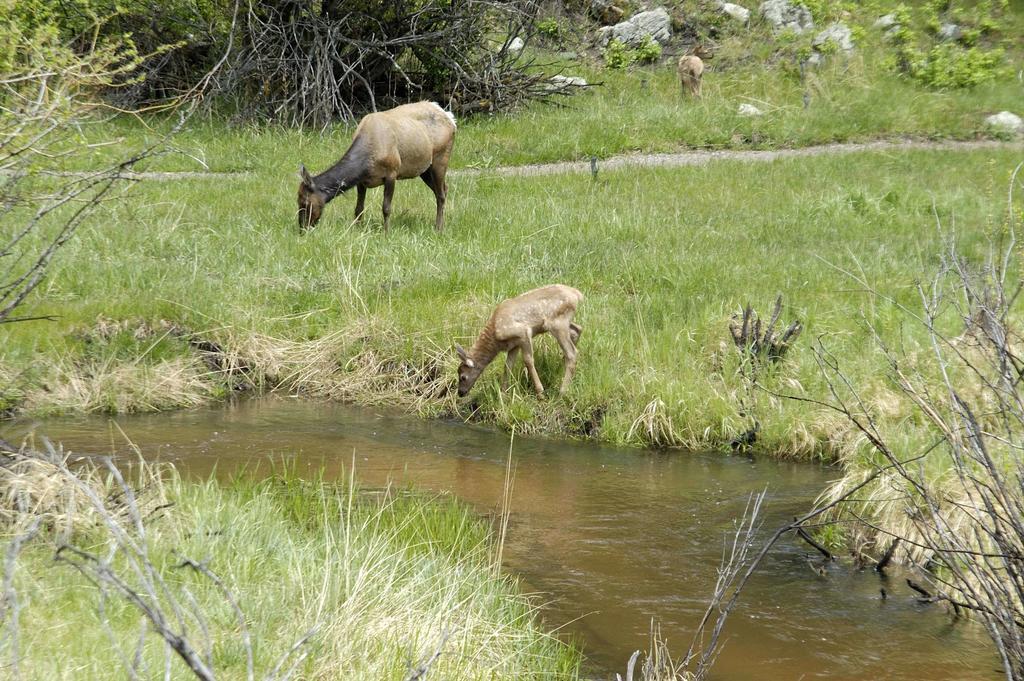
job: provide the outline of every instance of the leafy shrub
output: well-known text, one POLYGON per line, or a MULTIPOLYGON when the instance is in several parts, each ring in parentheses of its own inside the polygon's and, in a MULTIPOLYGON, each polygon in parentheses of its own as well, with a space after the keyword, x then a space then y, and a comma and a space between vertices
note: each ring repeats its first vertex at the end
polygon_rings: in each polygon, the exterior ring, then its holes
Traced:
POLYGON ((819 53, 826 56, 838 53, 840 49, 839 43, 831 38, 816 46, 816 49, 819 53))
MULTIPOLYGON (((206 100, 233 111, 237 118, 320 125, 413 99, 435 98, 449 103, 460 113, 506 109, 533 98, 548 98, 551 93, 545 74, 530 69, 519 53, 506 50, 496 56, 492 36, 499 25, 504 34, 528 39, 536 33, 536 0, 299 0, 159 0, 0 0, 0 19, 12 15, 19 26, 30 28, 42 21, 54 26, 63 42, 83 52, 89 49, 97 16, 103 19, 98 41, 131 41, 141 54, 155 55, 141 66, 146 78, 117 92, 117 104, 129 107, 148 102, 172 100, 201 81, 215 64, 223 66, 213 79, 214 95, 206 100), (159 51, 167 45, 177 46, 173 53, 159 51)), ((558 34, 558 22, 540 22, 558 34)))
POLYGON ((964 49, 954 44, 938 44, 910 64, 910 75, 916 80, 930 87, 943 88, 953 88, 972 87, 996 78, 1003 59, 1003 51, 999 49, 986 51, 979 48, 964 49))
POLYGON ((635 63, 642 64, 648 64, 656 62, 661 56, 662 48, 660 44, 649 36, 645 36, 636 48, 631 49, 618 39, 612 39, 605 48, 604 57, 606 67, 612 69, 623 69, 635 63))
POLYGON ((649 36, 644 36, 640 44, 634 52, 634 61, 641 64, 647 64, 656 62, 661 56, 662 52, 662 48, 660 44, 649 36))
POLYGON ((893 11, 897 25, 886 34, 893 47, 893 55, 889 62, 893 69, 928 87, 941 88, 960 88, 971 87, 995 79, 1000 75, 1004 61, 1004 51, 999 47, 983 44, 983 40, 1000 32, 1004 24, 1005 0, 981 0, 969 10, 954 6, 953 0, 932 0, 919 9, 917 25, 926 28, 925 32, 915 31, 914 14, 906 5, 900 5, 893 11), (958 41, 935 42, 940 26, 950 19, 962 27, 958 41))
POLYGON ((539 21, 536 25, 536 30, 539 35, 550 40, 555 41, 559 39, 561 34, 560 25, 556 19, 552 17, 539 21))
POLYGON ((606 67, 612 69, 623 69, 632 64, 635 56, 633 51, 627 48, 625 44, 617 39, 611 39, 607 45, 604 52, 604 58, 606 67))

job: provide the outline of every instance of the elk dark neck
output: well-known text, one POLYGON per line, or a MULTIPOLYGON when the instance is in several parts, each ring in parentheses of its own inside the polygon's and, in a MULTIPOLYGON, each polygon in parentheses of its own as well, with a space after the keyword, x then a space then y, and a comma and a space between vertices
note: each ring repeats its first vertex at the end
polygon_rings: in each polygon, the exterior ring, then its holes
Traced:
POLYGON ((489 320, 485 327, 468 353, 468 354, 479 367, 484 368, 490 364, 501 350, 495 337, 493 320, 489 320))
POLYGON ((357 136, 342 158, 332 167, 314 178, 314 182, 325 198, 325 203, 362 181, 367 170, 369 151, 362 137, 357 136))

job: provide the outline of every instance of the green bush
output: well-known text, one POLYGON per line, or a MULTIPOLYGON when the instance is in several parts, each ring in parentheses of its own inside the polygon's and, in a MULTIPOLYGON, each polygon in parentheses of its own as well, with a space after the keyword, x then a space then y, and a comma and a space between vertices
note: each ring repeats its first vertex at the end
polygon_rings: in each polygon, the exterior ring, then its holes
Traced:
POLYGON ((994 44, 993 37, 1004 31, 1006 0, 983 0, 969 9, 956 6, 952 0, 931 0, 915 14, 906 5, 900 5, 893 11, 898 25, 887 34, 894 51, 889 61, 893 69, 928 87, 939 88, 962 88, 971 87, 1000 77, 1004 62, 1004 50, 994 44), (936 42, 940 26, 947 21, 953 21, 961 27, 962 33, 958 41, 936 42), (915 25, 925 30, 915 30, 915 25))
POLYGON ((634 52, 634 61, 641 64, 647 64, 656 62, 661 56, 662 52, 662 48, 660 44, 649 36, 644 36, 640 44, 634 52))
POLYGON ((605 49, 604 58, 606 67, 612 69, 623 69, 632 64, 635 56, 633 51, 627 48, 625 44, 617 39, 611 39, 605 49))
POLYGON ((648 64, 656 62, 661 57, 662 51, 661 45, 649 36, 645 36, 636 48, 630 49, 622 42, 617 39, 612 39, 605 48, 604 57, 606 67, 612 69, 623 69, 635 63, 640 64, 648 64))
POLYGON ((935 46, 910 64, 910 76, 929 87, 944 88, 972 87, 997 78, 1003 58, 1003 52, 1000 48, 987 51, 976 47, 965 49, 954 44, 941 44, 935 46))
POLYGON ((537 33, 542 37, 554 41, 558 41, 561 35, 560 25, 556 19, 552 17, 539 21, 536 25, 537 33))

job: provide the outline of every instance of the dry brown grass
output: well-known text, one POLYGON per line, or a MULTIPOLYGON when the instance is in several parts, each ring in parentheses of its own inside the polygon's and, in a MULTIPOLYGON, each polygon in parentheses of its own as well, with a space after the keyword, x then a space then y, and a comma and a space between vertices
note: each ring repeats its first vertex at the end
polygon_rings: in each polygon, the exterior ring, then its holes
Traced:
POLYGON ((122 363, 113 360, 82 365, 65 360, 58 361, 49 368, 47 381, 26 391, 24 405, 25 410, 44 413, 69 411, 89 413, 93 412, 122 413, 188 408, 192 408, 206 404, 216 396, 217 390, 208 368, 198 358, 182 357, 151 364, 138 362, 122 363))
POLYGON ((354 324, 318 339, 297 341, 253 332, 229 333, 219 359, 225 373, 243 374, 253 387, 264 390, 290 392, 306 396, 352 402, 360 404, 401 406, 420 413, 455 410, 457 396, 452 388, 451 351, 432 345, 420 350, 419 358, 408 360, 390 340, 399 339, 398 334, 376 321, 354 324))
MULTIPOLYGON (((103 521, 97 512, 97 508, 106 508, 115 514, 128 510, 123 498, 123 487, 113 478, 109 469, 99 461, 74 457, 44 441, 41 448, 22 447, 19 452, 0 454, 0 523, 8 534, 14 534, 37 519, 58 536, 67 537, 73 532, 97 526, 103 521)), ((159 465, 145 463, 140 459, 131 469, 133 495, 139 512, 146 516, 168 502, 164 482, 165 469, 159 465)))

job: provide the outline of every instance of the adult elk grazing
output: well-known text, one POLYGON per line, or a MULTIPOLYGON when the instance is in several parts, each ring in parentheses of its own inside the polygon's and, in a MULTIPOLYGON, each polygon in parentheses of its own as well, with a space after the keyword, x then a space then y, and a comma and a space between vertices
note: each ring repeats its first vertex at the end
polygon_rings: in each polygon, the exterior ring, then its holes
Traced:
POLYGON ((544 388, 538 376, 534 362, 532 340, 534 336, 547 332, 556 338, 562 350, 565 363, 565 372, 559 393, 564 394, 575 371, 578 340, 582 332, 582 327, 572 322, 577 308, 584 295, 576 289, 565 285, 555 284, 532 290, 504 301, 498 305, 474 344, 468 351, 456 345, 456 350, 462 361, 459 368, 458 394, 461 398, 468 393, 486 367, 503 351, 507 353, 502 382, 502 389, 508 388, 508 379, 517 355, 520 351, 538 397, 543 395, 544 388))
POLYGON ((697 45, 693 50, 679 59, 677 69, 683 94, 685 96, 687 92, 699 99, 702 95, 702 76, 704 69, 704 59, 710 59, 711 53, 701 45, 697 45))
POLYGON ((328 170, 314 177, 302 166, 300 170, 301 181, 298 192, 298 216, 300 232, 319 222, 324 206, 340 194, 353 187, 357 188, 355 219, 360 220, 363 215, 366 189, 384 185, 383 209, 383 230, 388 229, 396 180, 419 177, 433 190, 436 200, 435 230, 442 231, 447 187, 445 179, 456 128, 455 117, 436 103, 424 101, 400 106, 390 110, 366 115, 359 123, 352 144, 340 160, 328 170))

